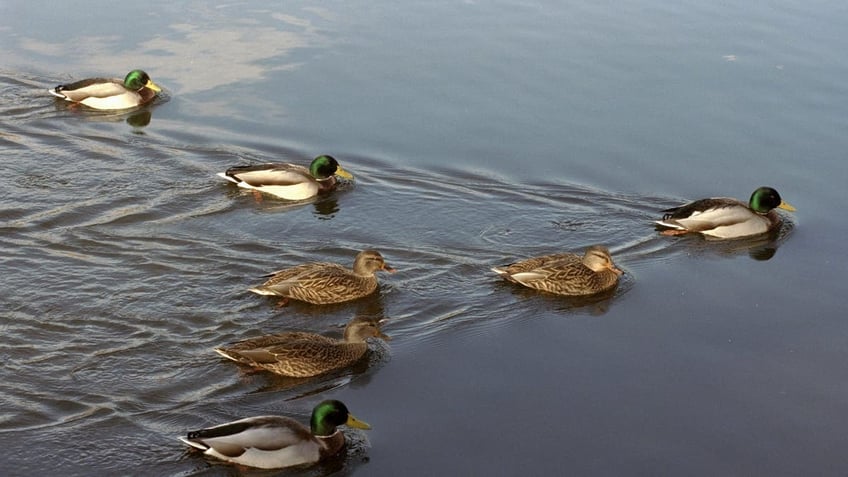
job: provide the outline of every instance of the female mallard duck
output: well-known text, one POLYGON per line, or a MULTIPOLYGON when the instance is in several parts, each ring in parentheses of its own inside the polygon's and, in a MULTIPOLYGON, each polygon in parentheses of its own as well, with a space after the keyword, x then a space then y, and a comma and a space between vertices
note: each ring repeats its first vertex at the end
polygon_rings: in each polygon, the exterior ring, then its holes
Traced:
POLYGON ((379 338, 389 340, 388 336, 382 333, 378 323, 372 320, 363 318, 355 318, 346 326, 343 339, 339 340, 312 333, 302 332, 288 332, 245 340, 224 348, 215 348, 215 351, 224 357, 240 363, 289 377, 311 377, 349 366, 360 360, 365 354, 368 348, 366 342, 367 338, 379 338))
POLYGON ((741 201, 731 198, 712 198, 697 200, 680 206, 665 210, 662 220, 654 222, 659 226, 666 229, 661 234, 666 235, 675 235, 693 232, 721 239, 731 239, 763 234, 777 228, 781 222, 781 217, 772 209, 779 208, 794 212, 794 207, 783 201, 777 191, 770 187, 760 187, 753 192, 747 205, 741 201))
POLYGON ((341 401, 334 400, 320 402, 314 409, 311 416, 311 430, 291 418, 283 416, 259 416, 247 418, 191 432, 185 437, 178 437, 181 441, 207 455, 230 462, 258 468, 271 469, 307 464, 312 464, 336 454, 344 447, 345 441, 344 434, 336 427, 342 425, 362 429, 371 429, 368 424, 355 418, 341 401))
POLYGON ((531 288, 561 295, 574 296, 592 295, 609 290, 617 285, 619 277, 622 273, 614 264, 607 248, 597 245, 587 248, 583 256, 570 253, 556 254, 532 258, 501 267, 492 268, 493 271, 508 281, 531 288))
POLYGON ((53 89, 48 89, 49 93, 59 98, 100 110, 118 110, 136 107, 151 101, 162 89, 152 81, 146 72, 136 69, 128 73, 124 80, 107 78, 94 78, 82 80, 68 84, 60 85, 53 89))
POLYGON ((317 262, 304 264, 272 273, 267 281, 259 286, 248 290, 258 294, 284 297, 283 305, 289 298, 315 304, 328 304, 344 302, 364 297, 377 290, 378 284, 375 272, 383 270, 391 273, 396 271, 386 264, 380 253, 374 250, 364 250, 356 255, 352 270, 334 263, 317 262))
POLYGON ((222 173, 218 173, 219 176, 244 188, 266 193, 287 200, 304 200, 335 189, 337 185, 336 175, 350 180, 354 177, 339 165, 336 159, 328 155, 322 155, 315 158, 308 169, 301 165, 282 163, 270 163, 246 166, 233 167, 222 173))

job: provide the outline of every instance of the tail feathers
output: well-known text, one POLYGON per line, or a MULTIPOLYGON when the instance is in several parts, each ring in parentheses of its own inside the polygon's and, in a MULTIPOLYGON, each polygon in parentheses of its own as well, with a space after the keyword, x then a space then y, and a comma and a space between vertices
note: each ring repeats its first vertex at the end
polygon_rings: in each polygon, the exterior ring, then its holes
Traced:
POLYGON ((184 443, 189 446, 198 450, 205 451, 209 449, 209 447, 201 442, 193 441, 185 437, 179 436, 177 438, 184 443))
POLYGON ((237 356, 230 355, 227 351, 227 350, 220 348, 214 348, 215 353, 216 352, 223 357, 237 362, 240 361, 237 356))
POLYGON ((224 172, 220 172, 220 173, 215 174, 222 178, 227 180, 230 182, 238 184, 240 181, 235 178, 228 175, 224 172))
POLYGON ((507 272, 503 269, 498 267, 494 267, 490 269, 490 270, 495 273, 502 276, 505 275, 507 275, 507 272))
POLYGON ((62 86, 58 86, 54 88, 52 88, 47 90, 50 94, 58 98, 63 99, 67 99, 66 95, 64 95, 61 91, 62 86))
POLYGON ((678 230, 685 230, 685 227, 675 223, 667 222, 663 220, 657 220, 659 221, 654 221, 655 224, 662 227, 678 230))
POLYGON ((251 288, 247 290, 260 295, 269 296, 285 296, 272 289, 260 286, 258 287, 251 288))

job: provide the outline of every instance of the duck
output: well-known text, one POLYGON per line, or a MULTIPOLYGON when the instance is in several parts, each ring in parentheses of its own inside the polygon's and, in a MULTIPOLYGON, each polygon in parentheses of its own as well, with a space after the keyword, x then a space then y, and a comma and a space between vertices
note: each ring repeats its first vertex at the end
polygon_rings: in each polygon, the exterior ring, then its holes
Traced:
POLYGON ((310 428, 287 416, 267 415, 246 418, 190 432, 184 437, 178 437, 182 442, 206 455, 232 463, 263 469, 275 469, 316 463, 339 453, 345 443, 344 433, 336 427, 343 425, 364 430, 371 429, 370 425, 354 417, 343 402, 336 400, 325 400, 314 407, 311 416, 310 428))
POLYGON ((663 219, 653 222, 662 230, 662 235, 677 235, 689 233, 699 233, 710 238, 725 239, 734 239, 764 234, 776 230, 783 220, 774 209, 778 208, 789 211, 796 211, 793 206, 785 202, 774 188, 764 186, 756 189, 752 194, 747 204, 737 199, 724 197, 702 199, 687 203, 680 206, 664 210, 663 219))
POLYGON ((236 362, 272 372, 283 376, 299 378, 316 376, 354 364, 366 354, 368 347, 366 340, 370 338, 378 338, 389 341, 390 337, 381 332, 379 322, 365 318, 355 318, 347 324, 342 339, 336 339, 313 333, 303 332, 287 332, 244 340, 227 347, 214 348, 219 355, 236 362))
POLYGON ((154 83, 146 72, 138 68, 129 72, 123 80, 116 78, 90 78, 67 84, 60 85, 52 89, 48 89, 49 93, 58 98, 100 110, 120 110, 132 108, 148 103, 156 97, 157 93, 161 92, 161 87, 154 83))
POLYGON ((504 266, 492 268, 491 270, 506 280, 530 288, 564 296, 588 296, 608 291, 616 286, 623 272, 616 267, 607 248, 599 244, 587 248, 582 256, 574 253, 561 253, 530 258, 504 266))
POLYGON ((232 167, 217 175, 243 188, 265 193, 280 199, 295 201, 310 199, 322 193, 326 193, 336 189, 338 183, 336 176, 352 180, 353 175, 341 167, 336 159, 329 155, 319 155, 313 159, 308 168, 302 165, 287 163, 269 163, 232 167))
POLYGON ((331 304, 349 301, 364 297, 376 291, 378 287, 376 272, 381 271, 392 273, 396 270, 389 266, 377 250, 363 250, 356 255, 352 270, 336 263, 312 262, 277 271, 267 275, 269 279, 261 285, 248 290, 259 295, 284 297, 281 305, 286 303, 288 298, 313 304, 331 304))

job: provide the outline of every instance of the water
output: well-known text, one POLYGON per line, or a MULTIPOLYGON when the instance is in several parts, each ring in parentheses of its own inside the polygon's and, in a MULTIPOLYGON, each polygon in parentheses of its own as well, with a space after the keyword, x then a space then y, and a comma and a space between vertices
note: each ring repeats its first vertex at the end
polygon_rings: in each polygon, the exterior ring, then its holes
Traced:
POLYGON ((2 349, 0 433, 4 474, 274 475, 223 465, 186 452, 174 436, 195 428, 249 415, 281 412, 306 419, 312 406, 324 398, 340 398, 374 430, 352 433, 348 455, 316 468, 284 471, 282 475, 774 475, 845 474, 847 441, 837 416, 846 415, 846 333, 842 293, 846 130, 846 8, 838 3, 759 5, 643 2, 477 2, 281 4, 271 8, 249 4, 155 3, 102 9, 92 2, 61 11, 39 1, 0 4, 0 155, 0 270, 2 349), (389 346, 375 350, 368 365, 304 382, 248 372, 217 357, 210 348, 244 338, 296 328, 340 336, 344 324, 358 314, 388 319, 389 346), (742 197, 768 183, 796 207, 778 240, 721 244, 688 237, 659 237, 650 225, 661 209, 710 194, 742 197), (296 304, 283 308, 245 291, 272 270, 309 260, 349 261, 362 248, 378 248, 398 273, 381 276, 381 294, 355 303, 324 308, 296 304), (600 301, 571 301, 532 293, 499 282, 487 268, 519 258, 582 247, 604 242, 627 274, 613 296, 600 301), (326 199, 295 206, 239 192, 214 175, 232 165, 273 160, 305 162, 320 153, 331 153, 358 179, 326 199), (157 104, 131 114, 93 114, 56 102, 43 90, 74 78, 110 74, 119 76, 139 66, 167 89, 157 104))

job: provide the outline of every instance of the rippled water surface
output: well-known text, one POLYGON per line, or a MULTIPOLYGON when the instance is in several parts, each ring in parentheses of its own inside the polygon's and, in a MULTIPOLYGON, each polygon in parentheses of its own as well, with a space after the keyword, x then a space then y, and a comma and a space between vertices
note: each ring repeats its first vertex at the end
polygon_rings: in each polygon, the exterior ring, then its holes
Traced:
POLYGON ((215 462, 186 451, 175 435, 247 415, 278 413, 306 419, 320 399, 338 398, 374 429, 350 432, 347 454, 315 468, 285 470, 281 475, 844 475, 848 469, 843 416, 848 415, 848 331, 844 295, 845 183, 848 11, 839 2, 707 5, 702 2, 429 2, 411 5, 388 2, 257 5, 196 2, 125 4, 106 10, 93 1, 65 10, 40 1, 0 3, 0 331, 0 438, 3 475, 276 475, 215 462), (266 333, 301 329, 337 336, 355 315, 385 319, 389 344, 373 343, 367 363, 324 377, 298 381, 246 370, 216 357, 213 347, 266 333), (768 183, 797 208, 774 238, 718 243, 694 237, 660 237, 650 224, 662 210, 688 199, 717 195, 741 197, 768 183), (377 248, 398 273, 380 275, 380 293, 349 304, 321 307, 295 303, 283 307, 246 291, 270 271, 307 261, 349 262, 363 248, 377 248), (517 288, 497 280, 488 268, 533 255, 580 250, 594 243, 607 244, 625 275, 614 295, 570 301, 517 288), (306 162, 321 153, 331 154, 357 178, 330 195, 298 205, 241 192, 214 175, 233 165, 272 161, 306 162), (47 95, 46 88, 86 76, 120 76, 140 66, 166 89, 155 103, 133 112, 103 113, 71 107, 47 95))

